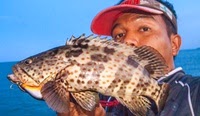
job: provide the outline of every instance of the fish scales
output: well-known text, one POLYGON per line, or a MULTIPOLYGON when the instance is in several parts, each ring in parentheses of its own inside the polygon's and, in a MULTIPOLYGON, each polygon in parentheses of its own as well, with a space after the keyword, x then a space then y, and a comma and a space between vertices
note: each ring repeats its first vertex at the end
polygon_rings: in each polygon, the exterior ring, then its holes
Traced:
POLYGON ((119 102, 128 107, 131 112, 137 115, 145 115, 145 113, 151 106, 152 99, 157 107, 157 111, 161 110, 164 104, 168 91, 168 85, 165 83, 158 83, 157 80, 159 77, 163 76, 167 68, 164 60, 160 54, 155 50, 148 46, 135 47, 124 43, 119 43, 112 40, 108 40, 107 38, 103 38, 91 36, 87 37, 81 36, 78 38, 73 37, 63 46, 57 47, 28 58, 16 64, 13 68, 14 74, 9 75, 9 79, 25 90, 34 97, 44 99, 49 106, 50 107, 58 112, 65 112, 69 111, 69 104, 70 100, 68 94, 69 92, 80 106, 85 109, 91 111, 99 101, 98 93, 115 97, 119 102))

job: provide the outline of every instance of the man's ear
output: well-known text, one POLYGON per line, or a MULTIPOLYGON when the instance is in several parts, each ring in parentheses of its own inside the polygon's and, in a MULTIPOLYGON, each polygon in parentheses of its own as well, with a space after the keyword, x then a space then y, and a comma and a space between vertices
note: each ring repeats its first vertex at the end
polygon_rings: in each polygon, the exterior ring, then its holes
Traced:
POLYGON ((178 53, 179 52, 182 41, 181 36, 177 34, 173 35, 171 35, 171 39, 172 51, 173 56, 176 56, 178 53))

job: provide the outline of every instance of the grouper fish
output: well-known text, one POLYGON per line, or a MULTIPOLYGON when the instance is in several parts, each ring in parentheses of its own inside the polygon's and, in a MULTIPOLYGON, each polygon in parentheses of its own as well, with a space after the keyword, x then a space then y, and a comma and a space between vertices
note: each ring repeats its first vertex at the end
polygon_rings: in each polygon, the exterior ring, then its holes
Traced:
POLYGON ((163 58, 156 50, 148 46, 142 46, 138 47, 124 43, 119 42, 98 36, 91 35, 86 37, 83 35, 77 38, 73 36, 72 38, 67 41, 65 45, 54 48, 27 58, 19 62, 12 67, 13 74, 8 75, 8 79, 19 86, 20 88, 28 93, 36 99, 43 99, 49 107, 58 112, 68 112, 69 109, 70 98, 72 98, 85 110, 92 111, 99 102, 99 93, 105 95, 115 97, 120 103, 128 108, 134 115, 145 115, 148 109, 150 109, 152 105, 156 106, 157 111, 161 111, 163 107, 168 94, 169 87, 167 83, 158 82, 158 79, 164 75, 167 69, 167 67, 163 58), (69 93, 71 97, 69 97, 69 93))

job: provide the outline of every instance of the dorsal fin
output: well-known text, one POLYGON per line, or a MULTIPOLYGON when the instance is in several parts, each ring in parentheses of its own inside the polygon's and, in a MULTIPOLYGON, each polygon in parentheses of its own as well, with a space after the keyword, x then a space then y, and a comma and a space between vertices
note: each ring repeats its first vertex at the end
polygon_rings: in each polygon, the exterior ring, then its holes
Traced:
POLYGON ((162 76, 164 76, 167 70, 167 66, 165 61, 161 54, 156 50, 153 48, 149 46, 143 46, 136 48, 134 51, 136 55, 138 55, 139 60, 140 64, 142 64, 145 69, 149 72, 151 78, 153 78, 157 80, 162 76))
MULTIPOLYGON (((108 46, 106 45, 112 45, 110 46, 117 44, 117 42, 115 42, 112 40, 107 38, 107 36, 104 37, 100 36, 94 36, 94 34, 92 34, 86 37, 85 34, 80 35, 82 36, 77 37, 73 36, 69 39, 67 39, 66 44, 67 45, 76 45, 85 44, 90 42, 90 44, 100 45, 104 46, 104 45, 108 46)), ((120 44, 122 44, 121 42, 120 44)))
POLYGON ((81 42, 85 42, 88 38, 91 38, 89 37, 93 35, 91 35, 87 37, 85 37, 85 34, 83 34, 77 38, 74 36, 73 36, 69 39, 66 41, 66 45, 77 45, 83 43, 81 42))
POLYGON ((72 35, 70 39, 67 39, 66 44, 67 45, 71 45, 75 43, 79 40, 81 39, 85 39, 85 34, 83 33, 82 35, 77 38, 76 37, 72 35))
POLYGON ((72 35, 70 39, 67 38, 65 45, 66 45, 71 41, 77 38, 73 35, 72 35))

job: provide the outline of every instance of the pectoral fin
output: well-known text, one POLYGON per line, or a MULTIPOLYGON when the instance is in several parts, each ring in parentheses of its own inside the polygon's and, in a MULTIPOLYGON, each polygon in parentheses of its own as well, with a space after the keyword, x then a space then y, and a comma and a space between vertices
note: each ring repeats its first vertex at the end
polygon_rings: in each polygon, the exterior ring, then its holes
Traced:
POLYGON ((45 100, 49 107, 56 111, 61 113, 68 112, 69 110, 69 105, 70 101, 69 92, 63 87, 59 85, 59 84, 52 81, 47 82, 42 88, 41 91, 44 101, 45 100))
POLYGON ((71 93, 71 94, 76 101, 80 106, 86 110, 91 111, 93 110, 95 106, 99 103, 99 98, 98 93, 90 91, 83 91, 85 92, 71 93))

